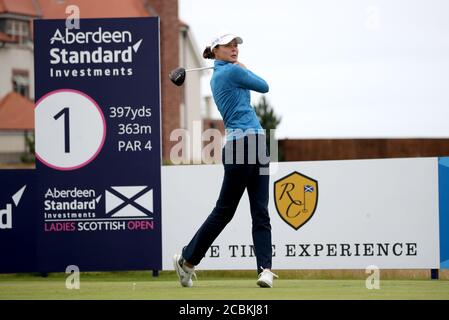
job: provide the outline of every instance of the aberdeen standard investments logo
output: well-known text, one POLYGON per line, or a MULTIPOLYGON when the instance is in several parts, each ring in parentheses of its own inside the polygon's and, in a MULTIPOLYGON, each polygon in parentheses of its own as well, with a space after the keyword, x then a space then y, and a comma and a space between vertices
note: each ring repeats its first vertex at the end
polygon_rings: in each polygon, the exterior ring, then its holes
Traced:
POLYGON ((278 180, 274 184, 275 205, 278 213, 283 220, 294 229, 297 230, 311 219, 316 210, 318 202, 318 183, 319 182, 296 171, 278 180))
MULTIPOLYGON (((12 224, 13 204, 11 203, 7 203, 5 209, 1 210, 0 211, 0 229, 12 229, 13 225, 12 224)), ((25 185, 19 190, 11 197, 16 208, 18 206, 26 187, 26 185, 25 185)))
POLYGON ((95 189, 80 189, 76 187, 69 189, 59 189, 55 187, 48 189, 45 194, 44 205, 44 232, 76 232, 109 231, 147 231, 154 230, 155 226, 154 219, 153 188, 149 186, 114 186, 108 187, 105 191, 105 197, 95 189))
POLYGON ((134 72, 133 62, 138 51, 144 39, 134 40, 131 31, 123 30, 107 31, 100 27, 96 30, 92 31, 73 31, 65 28, 63 33, 58 28, 50 40, 51 47, 49 52, 50 58, 50 77, 54 78, 69 77, 77 78, 82 77, 103 77, 132 76, 134 72))

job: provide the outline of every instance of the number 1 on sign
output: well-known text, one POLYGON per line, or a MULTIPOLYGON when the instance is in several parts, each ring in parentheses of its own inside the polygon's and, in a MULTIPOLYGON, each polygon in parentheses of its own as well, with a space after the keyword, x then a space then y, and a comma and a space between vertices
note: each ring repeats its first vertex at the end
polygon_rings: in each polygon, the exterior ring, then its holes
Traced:
POLYGON ((59 119, 62 116, 64 116, 64 129, 65 153, 70 153, 70 117, 69 108, 66 107, 59 112, 54 117, 55 120, 59 119))
POLYGON ((95 101, 85 93, 71 89, 58 89, 47 94, 39 100, 35 108, 36 128, 36 155, 42 163, 56 170, 75 170, 85 166, 96 158, 103 146, 106 135, 106 124, 104 116, 101 109, 95 101))

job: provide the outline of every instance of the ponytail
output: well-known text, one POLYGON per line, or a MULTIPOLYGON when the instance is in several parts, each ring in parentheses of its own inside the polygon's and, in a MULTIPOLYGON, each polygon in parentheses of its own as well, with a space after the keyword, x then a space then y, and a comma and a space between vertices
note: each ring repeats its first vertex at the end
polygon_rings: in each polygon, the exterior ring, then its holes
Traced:
POLYGON ((215 54, 214 54, 209 46, 203 51, 203 58, 208 59, 213 59, 215 58, 215 54))

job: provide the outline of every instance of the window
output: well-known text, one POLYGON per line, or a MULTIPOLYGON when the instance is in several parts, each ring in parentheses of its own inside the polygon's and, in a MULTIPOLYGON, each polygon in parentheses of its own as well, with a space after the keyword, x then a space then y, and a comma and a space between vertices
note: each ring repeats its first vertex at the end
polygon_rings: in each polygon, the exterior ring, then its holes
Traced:
POLYGON ((29 98, 29 86, 30 88, 29 81, 29 72, 25 70, 13 70, 12 79, 13 87, 13 91, 17 92, 18 93, 27 98, 29 98))
POLYGON ((5 29, 5 33, 12 37, 12 38, 20 44, 25 44, 31 40, 30 29, 30 25, 29 21, 18 20, 8 19, 6 22, 5 29))

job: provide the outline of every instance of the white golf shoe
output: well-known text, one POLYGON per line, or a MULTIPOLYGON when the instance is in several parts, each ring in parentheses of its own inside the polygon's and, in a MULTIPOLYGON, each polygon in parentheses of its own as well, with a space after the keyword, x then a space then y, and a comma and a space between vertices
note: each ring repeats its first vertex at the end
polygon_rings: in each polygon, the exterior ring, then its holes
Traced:
POLYGON ((196 280, 196 275, 194 271, 194 268, 190 268, 184 265, 183 264, 184 260, 181 255, 177 254, 175 254, 173 258, 173 262, 174 268, 178 276, 180 282, 183 287, 192 287, 193 285, 192 276, 194 276, 196 280))
POLYGON ((263 270, 259 275, 259 277, 257 283, 260 287, 264 287, 271 288, 273 287, 273 276, 277 278, 279 277, 275 274, 269 269, 263 269, 263 270))

